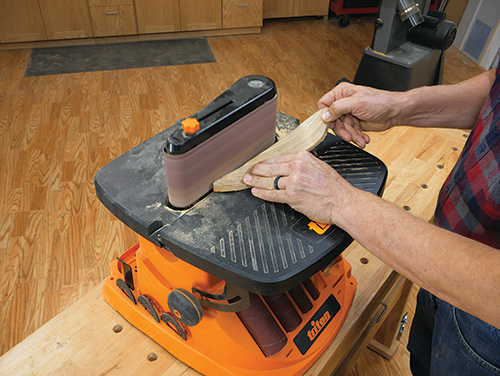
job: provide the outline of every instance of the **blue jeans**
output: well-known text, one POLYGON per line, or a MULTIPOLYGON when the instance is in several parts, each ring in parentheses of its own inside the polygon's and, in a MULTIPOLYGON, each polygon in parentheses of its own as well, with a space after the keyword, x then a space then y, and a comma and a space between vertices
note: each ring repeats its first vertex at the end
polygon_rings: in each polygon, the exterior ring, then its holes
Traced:
POLYGON ((487 376, 500 375, 500 330, 469 314, 439 299, 422 288, 417 295, 417 307, 411 329, 408 347, 411 357, 410 364, 413 376, 429 375, 436 376, 487 376))

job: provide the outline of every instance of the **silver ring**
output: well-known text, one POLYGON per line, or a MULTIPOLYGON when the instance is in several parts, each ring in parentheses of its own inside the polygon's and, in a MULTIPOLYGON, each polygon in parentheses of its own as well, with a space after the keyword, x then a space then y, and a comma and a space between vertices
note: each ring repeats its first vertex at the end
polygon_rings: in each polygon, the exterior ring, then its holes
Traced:
POLYGON ((284 176, 277 176, 274 180, 274 187, 276 190, 280 190, 279 186, 278 185, 279 180, 284 176))

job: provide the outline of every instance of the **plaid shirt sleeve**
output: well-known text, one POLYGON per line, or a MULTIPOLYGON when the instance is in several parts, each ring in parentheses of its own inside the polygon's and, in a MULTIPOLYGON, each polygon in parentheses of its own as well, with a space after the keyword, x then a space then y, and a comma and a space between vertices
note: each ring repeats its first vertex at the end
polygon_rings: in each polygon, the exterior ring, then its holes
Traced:
POLYGON ((496 71, 496 79, 455 167, 445 182, 440 192, 435 213, 435 224, 441 227, 491 246, 500 250, 500 64, 496 71))

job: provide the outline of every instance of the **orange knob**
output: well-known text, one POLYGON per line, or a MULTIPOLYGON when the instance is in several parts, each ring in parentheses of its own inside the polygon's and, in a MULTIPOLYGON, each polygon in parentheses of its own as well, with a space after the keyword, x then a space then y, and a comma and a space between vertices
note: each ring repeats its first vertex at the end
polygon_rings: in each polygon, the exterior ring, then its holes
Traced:
POLYGON ((195 118, 187 118, 183 120, 181 124, 183 129, 186 134, 193 134, 197 132, 200 128, 200 126, 199 121, 195 118))

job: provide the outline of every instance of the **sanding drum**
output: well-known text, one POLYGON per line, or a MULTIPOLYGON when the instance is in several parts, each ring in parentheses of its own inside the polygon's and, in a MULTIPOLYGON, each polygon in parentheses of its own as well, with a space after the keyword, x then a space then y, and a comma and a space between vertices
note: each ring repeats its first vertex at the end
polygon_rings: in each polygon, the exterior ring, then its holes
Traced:
POLYGON ((175 208, 185 208, 190 206, 206 194, 211 191, 213 182, 227 173, 238 167, 274 143, 277 111, 277 92, 275 84, 271 79, 261 76, 248 76, 239 80, 203 109, 196 113, 175 123, 173 131, 165 142, 164 153, 169 205, 175 208))
POLYGON ((288 340, 285 333, 290 333, 299 327, 302 323, 303 319, 292 303, 293 302, 303 315, 313 309, 313 301, 319 299, 320 293, 309 278, 302 284, 311 296, 312 302, 308 297, 300 284, 288 291, 289 297, 284 293, 273 295, 267 295, 259 296, 253 293, 249 293, 250 301, 250 307, 237 313, 241 321, 255 341, 266 357, 269 357, 276 354, 284 348, 288 340), (285 332, 283 332, 275 319, 274 321, 273 314, 278 321, 285 332), (266 303, 270 310, 269 311, 264 302, 266 303))

